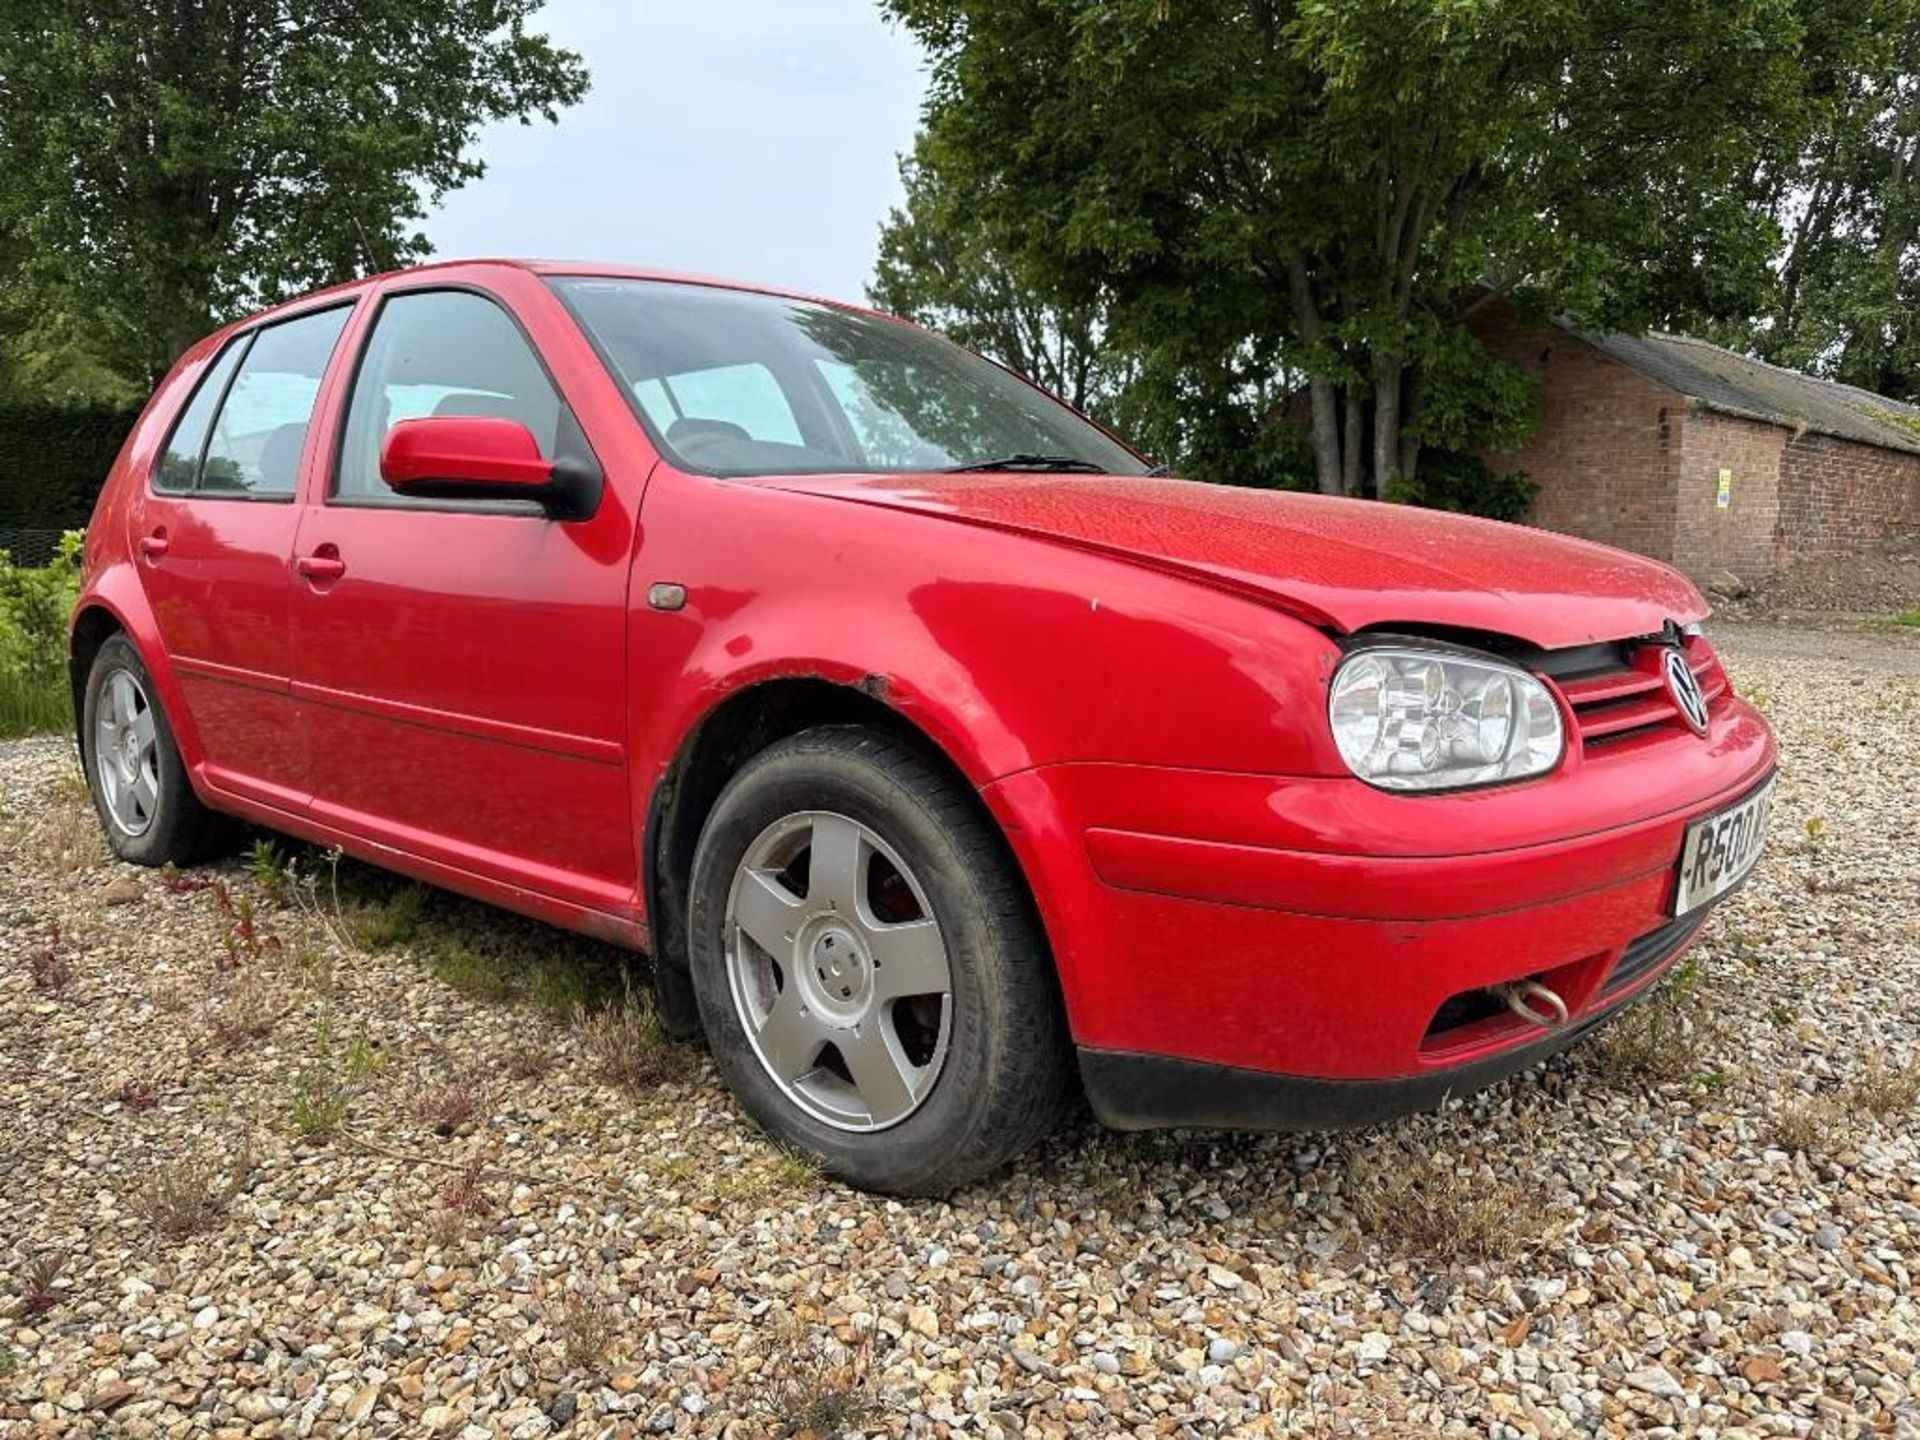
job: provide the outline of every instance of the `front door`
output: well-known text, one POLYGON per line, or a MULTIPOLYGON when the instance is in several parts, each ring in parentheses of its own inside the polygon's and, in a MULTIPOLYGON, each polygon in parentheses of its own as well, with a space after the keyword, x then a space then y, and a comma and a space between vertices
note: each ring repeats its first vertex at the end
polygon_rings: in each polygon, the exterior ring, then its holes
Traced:
POLYGON ((633 536, 631 515, 610 490, 587 520, 558 522, 524 501, 452 502, 396 495, 379 476, 379 449, 394 422, 432 415, 498 416, 526 424, 548 459, 587 442, 525 333, 498 300, 467 288, 392 291, 380 303, 358 361, 328 481, 305 507, 294 549, 294 694, 301 704, 313 819, 339 832, 395 847, 443 866, 612 913, 631 908, 637 851, 626 766, 625 599, 633 536))
POLYGON ((204 753, 204 781, 227 792, 296 812, 305 804, 304 766, 288 671, 291 550, 300 516, 295 501, 317 393, 352 306, 348 303, 284 320, 235 336, 212 362, 179 419, 131 521, 143 582, 165 652, 176 669, 187 709, 204 753))

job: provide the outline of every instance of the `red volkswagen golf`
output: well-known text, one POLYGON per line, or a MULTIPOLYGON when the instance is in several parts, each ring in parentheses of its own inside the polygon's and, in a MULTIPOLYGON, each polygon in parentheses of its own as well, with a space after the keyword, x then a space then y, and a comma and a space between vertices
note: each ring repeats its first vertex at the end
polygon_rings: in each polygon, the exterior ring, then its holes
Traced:
POLYGON ((1571 538, 1400 507, 1160 479, 1128 448, 1019 378, 922 330, 864 311, 761 290, 616 269, 482 262, 393 274, 288 304, 202 341, 163 384, 118 461, 90 528, 71 659, 86 774, 115 851, 144 865, 204 856, 241 817, 651 954, 667 1022, 704 1035, 747 1112, 854 1184, 910 1194, 949 1190, 1032 1143, 1078 1092, 1112 1126, 1336 1127, 1368 1122, 1488 1084, 1589 1032, 1651 986, 1755 861, 1765 832, 1775 746, 1701 634, 1702 597, 1663 566, 1571 538))

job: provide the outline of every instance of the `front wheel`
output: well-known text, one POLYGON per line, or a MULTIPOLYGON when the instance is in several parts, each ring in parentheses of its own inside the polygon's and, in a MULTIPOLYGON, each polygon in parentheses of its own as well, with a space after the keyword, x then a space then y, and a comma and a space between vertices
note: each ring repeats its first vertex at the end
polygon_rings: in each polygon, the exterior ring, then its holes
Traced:
POLYGON ((690 912, 693 981, 704 1027, 720 1068, 747 1111, 780 1142, 818 1158, 830 1173, 865 1188, 900 1194, 942 1194, 1005 1163, 1051 1127, 1070 1092, 1072 1073, 1063 1017, 1043 937, 1005 845, 968 789, 923 756, 877 730, 827 727, 782 741, 750 761, 723 792, 703 832, 695 859, 690 912))

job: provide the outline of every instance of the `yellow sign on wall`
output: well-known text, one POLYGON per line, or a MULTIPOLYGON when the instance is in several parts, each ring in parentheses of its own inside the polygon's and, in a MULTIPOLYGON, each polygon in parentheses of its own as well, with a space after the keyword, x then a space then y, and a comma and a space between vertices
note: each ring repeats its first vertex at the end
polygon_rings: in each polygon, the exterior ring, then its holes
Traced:
POLYGON ((1722 509, 1730 508, 1733 474, 1729 467, 1721 467, 1718 472, 1716 507, 1722 509))

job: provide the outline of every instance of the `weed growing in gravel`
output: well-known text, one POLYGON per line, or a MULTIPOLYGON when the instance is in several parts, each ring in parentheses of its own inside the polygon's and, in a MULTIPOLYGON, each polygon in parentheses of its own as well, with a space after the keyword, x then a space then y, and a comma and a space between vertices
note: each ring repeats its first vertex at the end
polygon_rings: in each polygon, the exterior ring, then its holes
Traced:
POLYGON ((428 894, 424 886, 413 884, 400 888, 382 900, 363 902, 348 913, 346 922, 350 937, 359 948, 368 951, 381 951, 410 943, 419 937, 428 894))
POLYGON ((1920 609, 1899 612, 1892 616, 1892 623, 1898 626, 1920 628, 1920 609))
POLYGON ((509 1076, 517 1080, 535 1080, 543 1077, 551 1071, 556 1059, 551 1043, 543 1035, 517 1041, 503 1057, 503 1063, 509 1076))
POLYGON ((422 1091, 414 1106, 416 1115, 440 1136, 447 1137, 469 1130, 486 1114, 491 1104, 491 1097, 484 1079, 476 1073, 463 1071, 437 1081, 422 1091))
POLYGON ((1393 1250, 1419 1254, 1444 1263, 1512 1260, 1534 1246, 1554 1219, 1555 1210, 1545 1192, 1529 1181, 1480 1171, 1463 1173, 1444 1154, 1389 1141, 1348 1167, 1348 1185, 1353 1211, 1363 1233, 1393 1250))
POLYGON ((215 1044, 224 1050, 233 1051, 270 1034, 278 1020, 283 1006, 264 981, 253 973, 244 973, 209 1004, 206 1014, 209 1030, 215 1044))
POLYGON ((485 1161, 477 1155, 460 1171, 448 1180, 437 1195, 438 1203, 430 1224, 433 1241, 443 1249, 450 1249, 462 1239, 470 1223, 491 1216, 494 1208, 484 1189, 485 1161))
POLYGON ((1627 1010, 1606 1028, 1591 1051, 1603 1073, 1612 1079, 1646 1085, 1688 1083, 1714 1085, 1725 1083, 1727 1073, 1710 1065, 1710 1056, 1726 1037, 1726 1026, 1701 984, 1705 972, 1697 957, 1688 957, 1673 972, 1663 987, 1627 1010))
POLYGON ((154 1231, 169 1239, 182 1239, 214 1228, 225 1214, 229 1205, 245 1188, 253 1167, 251 1148, 244 1142, 234 1154, 224 1158, 197 1152, 160 1165, 134 1198, 134 1210, 154 1231))
POLYGON ((1838 1143, 1847 1132, 1845 1107, 1838 1097, 1831 1095, 1797 1097, 1769 1116, 1764 1136, 1771 1145, 1788 1152, 1817 1156, 1838 1143))
POLYGON ((331 1017, 323 1014, 316 1024, 317 1055, 295 1074, 292 1116, 298 1134, 303 1138, 319 1140, 332 1135, 344 1124, 355 1096, 384 1064, 384 1055, 371 1043, 364 1020, 357 1027, 352 1041, 338 1054, 331 1017))
POLYGON ((130 1111, 147 1111, 156 1108, 160 1102, 159 1090, 153 1082, 142 1078, 130 1077, 122 1084, 115 1097, 119 1104, 130 1111))
POLYGON ((292 878, 291 863, 285 849, 274 839, 262 837, 255 840, 246 855, 245 862, 250 876, 271 897, 276 899, 283 895, 292 878))
POLYGON ((790 1321, 774 1330, 773 1346, 756 1389, 756 1403, 772 1434, 787 1437, 817 1437, 821 1440, 835 1440, 863 1427, 879 1413, 880 1403, 870 1373, 870 1346, 865 1336, 852 1347, 816 1340, 798 1321, 790 1321))
POLYGON ((26 1314, 33 1315, 44 1314, 58 1302, 57 1283, 66 1266, 66 1257, 43 1252, 32 1256, 25 1262, 16 1287, 21 1304, 26 1314))
POLYGON ((19 1364, 17 1355, 10 1345, 0 1344, 0 1380, 9 1380, 18 1372, 19 1364))
POLYGON ((1891 1066, 1877 1056, 1868 1059, 1864 1074, 1849 1087, 1846 1098, 1854 1108, 1865 1112, 1882 1121, 1890 1121, 1909 1115, 1920 1102, 1920 1060, 1913 1060, 1901 1066, 1891 1066))
POLYGON ((753 1156, 740 1164, 723 1168, 712 1175, 711 1193, 714 1198, 745 1206, 755 1206, 779 1197, 812 1190, 821 1182, 822 1168, 818 1159, 778 1146, 772 1146, 765 1154, 753 1156))
POLYGON ((639 1093, 689 1075, 695 1062, 691 1051, 669 1039, 662 1028, 649 995, 628 985, 621 1001, 593 1011, 580 1004, 575 1007, 571 1024, 604 1079, 618 1086, 639 1093))
POLYGON ((69 972, 59 952, 63 937, 60 926, 56 925, 50 929, 47 943, 29 954, 27 963, 31 981, 35 989, 47 994, 60 994, 65 988, 69 979, 69 972))
POLYGON ((608 1368, 620 1330, 621 1312, 618 1303, 604 1294, 597 1286, 582 1282, 567 1285, 557 1302, 548 1307, 549 1323, 563 1345, 569 1365, 575 1372, 596 1377, 604 1374, 608 1368))
POLYGON ((99 822, 83 779, 76 768, 43 789, 36 803, 26 807, 21 815, 0 824, 0 837, 9 849, 35 858, 44 869, 60 873, 73 873, 98 866, 108 858, 99 822))
POLYGON ((282 942, 262 921, 253 898, 246 894, 235 894, 222 882, 215 881, 212 892, 216 906, 230 918, 230 927, 222 937, 222 954, 215 959, 216 970, 231 972, 282 950, 282 942))
POLYGON ((167 893, 175 895, 186 895, 209 889, 215 884, 214 878, 197 873, 183 871, 170 862, 161 867, 158 877, 160 885, 167 893))

